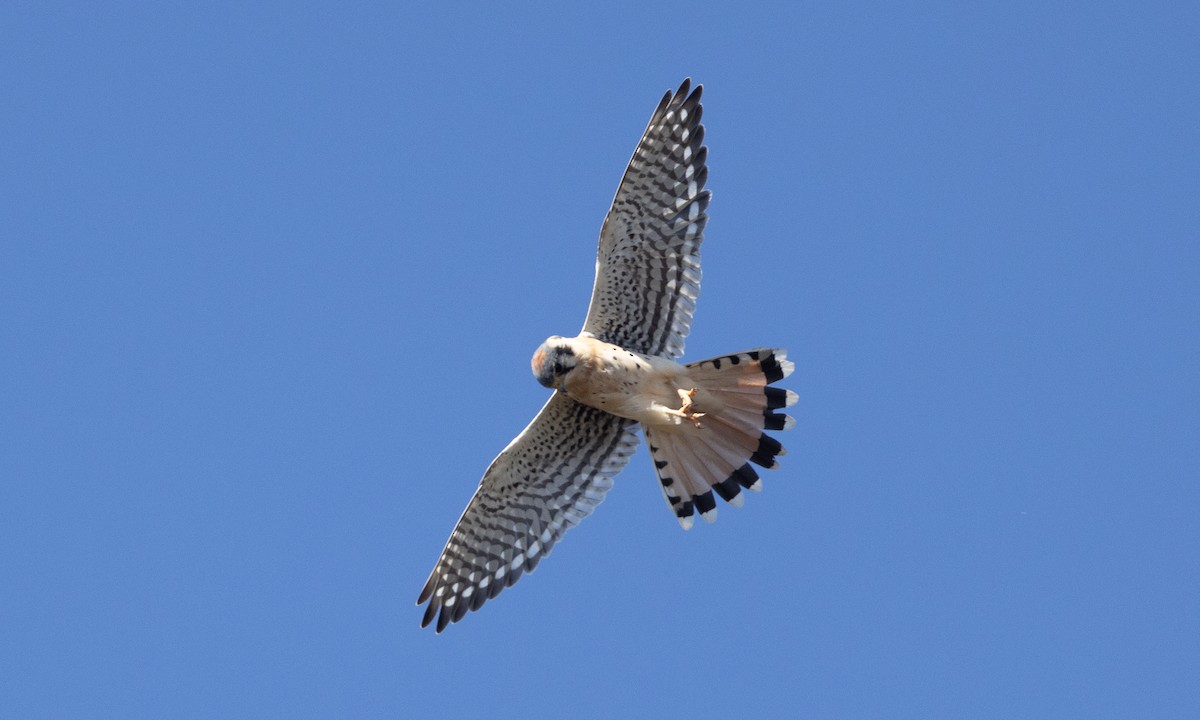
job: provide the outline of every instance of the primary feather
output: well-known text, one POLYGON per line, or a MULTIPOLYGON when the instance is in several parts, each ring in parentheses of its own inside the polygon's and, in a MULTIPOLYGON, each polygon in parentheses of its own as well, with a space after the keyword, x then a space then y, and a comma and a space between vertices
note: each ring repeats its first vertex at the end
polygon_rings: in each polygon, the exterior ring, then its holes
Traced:
POLYGON ((593 291, 582 333, 576 338, 551 337, 535 351, 530 367, 540 383, 556 391, 535 418, 492 462, 459 520, 419 596, 417 604, 428 603, 421 625, 434 624, 439 633, 535 568, 567 530, 595 510, 638 445, 637 427, 643 427, 664 495, 683 528, 690 527, 697 512, 709 523, 716 518, 716 497, 740 506, 743 489, 761 490, 761 482, 750 464, 773 468, 785 450, 763 430, 788 429, 793 420, 775 411, 794 403, 796 394, 771 386, 793 369, 782 350, 760 349, 682 365, 673 360, 682 355, 700 288, 700 252, 710 198, 700 88, 685 80, 675 92, 665 93, 632 155, 600 233, 593 291))
POLYGON ((673 94, 668 91, 656 109, 628 165, 601 230, 594 288, 583 330, 597 338, 645 354, 677 358, 683 353, 701 283, 700 251, 711 194, 705 188, 708 172, 702 113, 702 85, 692 90, 689 78, 673 94))

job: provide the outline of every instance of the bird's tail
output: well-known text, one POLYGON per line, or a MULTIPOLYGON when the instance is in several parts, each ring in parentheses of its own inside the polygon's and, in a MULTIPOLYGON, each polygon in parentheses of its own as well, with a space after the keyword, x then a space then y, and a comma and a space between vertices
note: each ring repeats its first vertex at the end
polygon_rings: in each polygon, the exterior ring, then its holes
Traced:
POLYGON ((761 491, 761 482, 751 463, 770 469, 778 467, 776 457, 786 454, 779 442, 762 431, 789 430, 794 424, 793 418, 775 411, 794 404, 798 400, 796 393, 771 385, 791 374, 794 368, 784 350, 764 348, 707 359, 687 365, 688 375, 696 385, 690 408, 699 425, 685 421, 674 427, 645 428, 645 434, 665 497, 684 530, 692 526, 696 510, 707 523, 716 519, 715 493, 734 506, 740 506, 744 500, 740 490, 761 491))

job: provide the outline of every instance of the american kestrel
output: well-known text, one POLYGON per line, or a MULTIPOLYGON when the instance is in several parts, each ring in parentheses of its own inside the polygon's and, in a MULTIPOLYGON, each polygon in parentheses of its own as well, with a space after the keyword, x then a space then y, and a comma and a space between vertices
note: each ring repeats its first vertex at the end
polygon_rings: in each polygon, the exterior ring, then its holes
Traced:
POLYGON ((759 492, 762 484, 751 464, 774 469, 785 449, 763 430, 788 430, 795 421, 778 410, 796 403, 796 393, 772 386, 794 370, 783 349, 755 349, 682 365, 673 359, 682 356, 702 278, 699 253, 710 199, 700 101, 703 88, 685 79, 678 89, 663 96, 631 158, 601 229, 593 293, 583 329, 577 337, 550 336, 534 353, 531 367, 539 383, 555 391, 536 417, 491 463, 452 533, 416 603, 428 603, 421 626, 435 621, 438 633, 532 570, 564 534, 598 506, 638 445, 637 428, 645 435, 664 497, 684 530, 692 527, 695 512, 709 523, 717 517, 714 493, 733 506, 743 504, 742 488, 759 492))

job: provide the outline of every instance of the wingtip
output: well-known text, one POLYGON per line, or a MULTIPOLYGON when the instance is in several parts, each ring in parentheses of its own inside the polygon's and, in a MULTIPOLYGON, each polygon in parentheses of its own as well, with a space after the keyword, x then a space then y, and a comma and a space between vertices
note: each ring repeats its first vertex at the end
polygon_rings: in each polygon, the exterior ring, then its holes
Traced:
POLYGON ((431 576, 423 587, 416 601, 416 605, 420 606, 430 599, 433 595, 435 582, 434 583, 434 578, 431 574, 431 576))
POLYGON ((421 627, 423 628, 428 627, 436 615, 437 613, 437 606, 435 603, 431 602, 424 612, 421 622, 421 627))
POLYGON ((668 91, 667 96, 682 101, 687 101, 692 108, 697 105, 702 97, 704 84, 695 84, 694 88, 691 76, 686 76, 678 87, 673 93, 668 91))

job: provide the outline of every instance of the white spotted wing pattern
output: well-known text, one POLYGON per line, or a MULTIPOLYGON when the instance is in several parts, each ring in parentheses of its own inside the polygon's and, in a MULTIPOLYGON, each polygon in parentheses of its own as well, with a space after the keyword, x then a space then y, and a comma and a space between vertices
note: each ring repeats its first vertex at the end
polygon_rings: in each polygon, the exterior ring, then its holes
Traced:
MULTIPOLYGON (((636 422, 588 407, 557 391, 533 420, 492 462, 457 524, 419 596, 417 604, 428 603, 421 625, 434 623, 438 633, 532 570, 569 528, 594 511, 639 443, 636 422)), ((702 88, 685 80, 674 93, 667 92, 654 112, 626 170, 600 234, 595 283, 583 331, 595 337, 646 354, 675 358, 682 354, 699 290, 701 245, 710 194, 704 189, 707 173, 700 100, 702 88)))
POLYGON ((418 604, 429 601, 422 625, 437 621, 438 632, 517 581, 524 572, 532 571, 542 557, 546 556, 565 531, 591 513, 612 486, 614 476, 624 468, 639 442, 636 423, 595 409, 555 393, 527 428, 506 447, 487 469, 479 487, 463 513, 418 599, 418 604))
POLYGON ((699 251, 708 217, 709 191, 704 188, 708 172, 701 103, 702 85, 689 93, 690 82, 686 79, 675 93, 665 93, 631 159, 601 230, 593 294, 583 330, 599 339, 640 353, 673 358, 682 356, 699 290, 701 276, 699 251))

